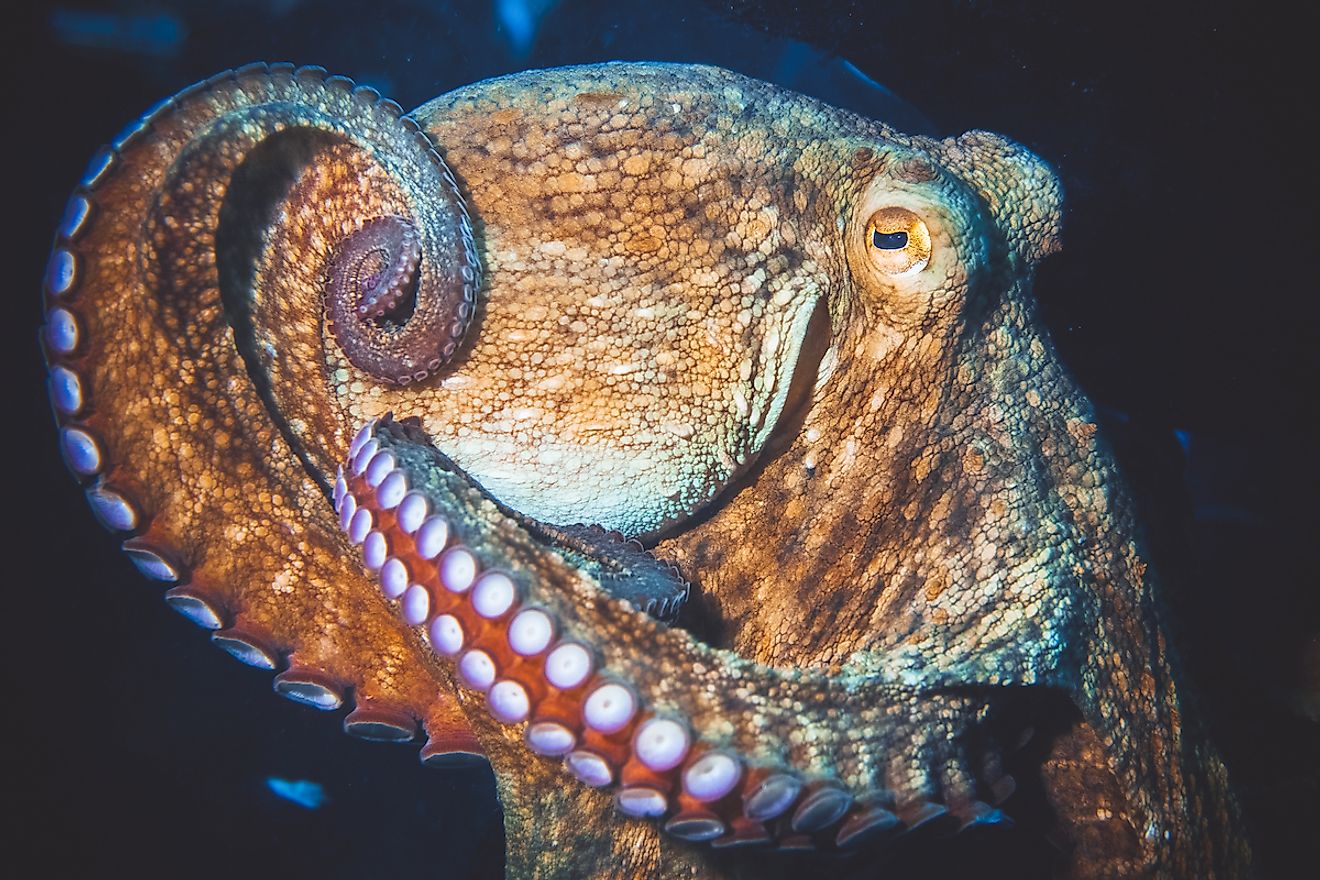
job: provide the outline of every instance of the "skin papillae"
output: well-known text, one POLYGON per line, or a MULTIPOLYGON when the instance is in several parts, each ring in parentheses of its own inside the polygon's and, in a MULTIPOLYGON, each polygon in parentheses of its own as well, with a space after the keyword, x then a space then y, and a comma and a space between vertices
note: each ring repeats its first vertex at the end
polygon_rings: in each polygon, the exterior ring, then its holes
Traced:
POLYGON ((1049 167, 1018 145, 984 131, 942 140, 905 136, 878 123, 724 70, 641 63, 530 72, 461 88, 401 119, 398 106, 319 70, 257 65, 199 84, 148 116, 94 162, 59 231, 47 284, 46 349, 65 451, 98 510, 149 574, 178 582, 167 597, 246 661, 286 668, 281 692, 332 708, 352 694, 351 731, 405 737, 419 720, 430 738, 423 755, 480 749, 493 763, 504 808, 510 876, 765 876, 803 870, 780 853, 726 853, 665 834, 660 822, 632 819, 524 744, 522 726, 495 723, 481 694, 459 686, 421 627, 405 624, 340 530, 331 490, 358 426, 389 414, 411 420, 399 454, 470 545, 484 550, 651 706, 684 717, 696 742, 907 817, 934 803, 963 818, 1003 780, 995 724, 1005 706, 1038 691, 1070 699, 1082 719, 1057 739, 1039 769, 1074 876, 1247 876, 1250 856, 1222 764, 1184 704, 1154 580, 1141 553, 1133 509, 1086 399, 1059 364, 1029 297, 1034 266, 1058 247, 1061 189, 1049 167), (668 628, 614 598, 539 524, 594 522, 642 540, 694 585, 678 628, 668 628), (429 349, 390 378, 371 374, 375 348, 410 347, 409 321, 459 335, 468 330, 447 364, 429 349), (356 337, 327 329, 327 289, 388 289, 356 337), (372 247, 410 236, 401 257, 372 247), (420 452, 432 445, 456 464, 441 466, 420 452))

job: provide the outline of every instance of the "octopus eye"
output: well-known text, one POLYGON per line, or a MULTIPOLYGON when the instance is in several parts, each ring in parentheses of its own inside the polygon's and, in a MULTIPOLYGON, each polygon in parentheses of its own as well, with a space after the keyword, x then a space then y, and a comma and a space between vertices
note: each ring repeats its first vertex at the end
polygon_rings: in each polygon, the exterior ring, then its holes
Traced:
POLYGON ((912 211, 899 207, 888 207, 877 211, 869 218, 866 234, 866 248, 873 266, 881 273, 892 276, 904 276, 914 274, 927 266, 931 257, 931 237, 926 224, 912 211))

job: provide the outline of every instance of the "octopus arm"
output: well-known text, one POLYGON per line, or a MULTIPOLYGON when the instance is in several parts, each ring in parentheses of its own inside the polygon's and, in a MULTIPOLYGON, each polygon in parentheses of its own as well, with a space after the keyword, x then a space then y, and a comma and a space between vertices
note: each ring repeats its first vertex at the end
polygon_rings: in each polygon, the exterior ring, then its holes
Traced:
POLYGON ((965 825, 1004 820, 987 801, 1003 782, 997 753, 980 723, 987 713, 986 697, 971 688, 907 689, 856 670, 817 671, 767 666, 706 645, 682 630, 665 627, 607 589, 600 572, 580 562, 581 547, 565 547, 559 533, 504 507, 431 445, 417 426, 384 419, 361 430, 336 481, 334 500, 349 541, 361 545, 364 563, 437 661, 452 663, 467 691, 484 695, 489 714, 504 725, 519 725, 532 752, 563 759, 568 771, 588 786, 613 791, 616 808, 627 816, 659 820, 674 837, 726 846, 752 844, 854 846, 869 837, 942 819, 965 825))
MULTIPOLYGON (((412 739, 419 719, 434 736, 425 756, 480 751, 442 670, 410 662, 412 636, 378 601, 332 525, 325 490, 312 479, 266 402, 236 339, 216 257, 217 226, 235 195, 230 185, 235 170, 268 139, 293 128, 340 137, 378 130, 398 111, 317 69, 256 65, 200 83, 146 115, 97 158, 71 199, 47 275, 44 343, 65 456, 103 523, 128 537, 124 549, 146 575, 173 585, 166 598, 177 609, 211 631, 215 642, 252 666, 283 670, 274 683, 279 693, 325 710, 356 702, 344 725, 351 732, 371 739, 412 739)), ((419 148, 413 160, 420 170, 432 160, 419 148)))

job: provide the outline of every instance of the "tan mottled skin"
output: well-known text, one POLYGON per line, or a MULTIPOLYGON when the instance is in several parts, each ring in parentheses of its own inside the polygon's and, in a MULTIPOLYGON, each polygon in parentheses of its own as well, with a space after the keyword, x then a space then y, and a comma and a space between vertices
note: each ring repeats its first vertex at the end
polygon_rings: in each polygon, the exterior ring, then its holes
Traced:
MULTIPOLYGON (((227 173, 223 155, 190 177, 166 170, 192 133, 162 122, 124 158, 139 174, 118 174, 97 187, 99 220, 79 249, 87 344, 76 354, 97 405, 88 419, 114 465, 104 476, 154 516, 144 541, 174 551, 235 618, 299 660, 356 686, 356 698, 406 708, 438 730, 469 720, 494 764, 505 809, 510 876, 683 877, 798 870, 799 864, 719 858, 613 813, 607 796, 582 788, 489 720, 478 699, 454 690, 445 666, 394 617, 338 536, 323 487, 358 424, 379 414, 416 415, 435 441, 506 505, 547 522, 596 521, 648 538, 696 584, 688 620, 720 651, 580 594, 581 585, 490 515, 491 542, 543 575, 548 595, 628 673, 742 750, 771 763, 829 773, 860 789, 879 783, 904 798, 966 796, 961 740, 1007 685, 1047 685, 1074 700, 1084 721, 1060 739, 1042 769, 1077 876, 1243 876, 1249 869, 1244 835, 1218 757, 1183 711, 1152 580, 1138 546, 1131 504, 1096 428, 1093 408, 1062 369, 1036 318, 1028 289, 1035 263, 1058 247, 1060 188, 1050 168, 1018 145, 982 131, 940 141, 903 135, 871 121, 712 67, 613 65, 522 74, 469 87, 434 100, 414 114, 443 152, 469 202, 486 279, 459 359, 421 387, 388 388, 350 366, 322 325, 322 269, 336 241, 365 216, 425 214, 427 186, 394 159, 395 135, 370 120, 344 123, 371 146, 318 143, 297 167, 245 272, 216 277, 215 228, 227 173), (920 216, 932 234, 929 266, 900 278, 877 270, 868 251, 867 218, 894 205, 920 216), (253 340, 248 364, 235 351, 219 288, 228 283, 244 296, 253 340), (192 222, 138 235, 158 188, 178 196, 192 222), (827 690, 834 714, 799 709, 827 690), (776 690, 795 667, 810 670, 792 689, 776 690), (809 746, 794 738, 799 728, 820 733, 809 746)), ((360 112, 318 94, 317 110, 332 120, 360 112)))

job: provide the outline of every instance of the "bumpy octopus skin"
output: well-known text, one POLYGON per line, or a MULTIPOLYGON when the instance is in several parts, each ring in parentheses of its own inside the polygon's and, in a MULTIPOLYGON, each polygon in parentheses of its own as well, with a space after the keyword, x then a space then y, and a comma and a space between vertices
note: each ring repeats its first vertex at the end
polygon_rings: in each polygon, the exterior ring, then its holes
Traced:
POLYGON ((149 113, 94 160, 58 232, 47 278, 44 340, 62 446, 96 513, 146 575, 173 583, 165 598, 242 661, 276 670, 276 692, 326 710, 354 701, 344 727, 367 738, 408 741, 423 726, 426 763, 483 753, 497 772, 512 876, 768 876, 802 869, 780 850, 856 852, 864 864, 921 826, 955 828, 1004 822, 1003 719, 1026 693, 1063 694, 1082 716, 1039 768, 1076 876, 1245 876, 1249 857, 1222 764, 1182 704, 1154 582, 1139 550, 1132 508, 1085 398, 1062 369, 1036 318, 1028 288, 1036 263, 1058 247, 1061 190, 1050 168, 1019 145, 982 131, 942 140, 916 137, 725 70, 687 65, 620 64, 523 73, 456 90, 404 117, 397 105, 320 69, 258 64, 199 83, 149 113))

